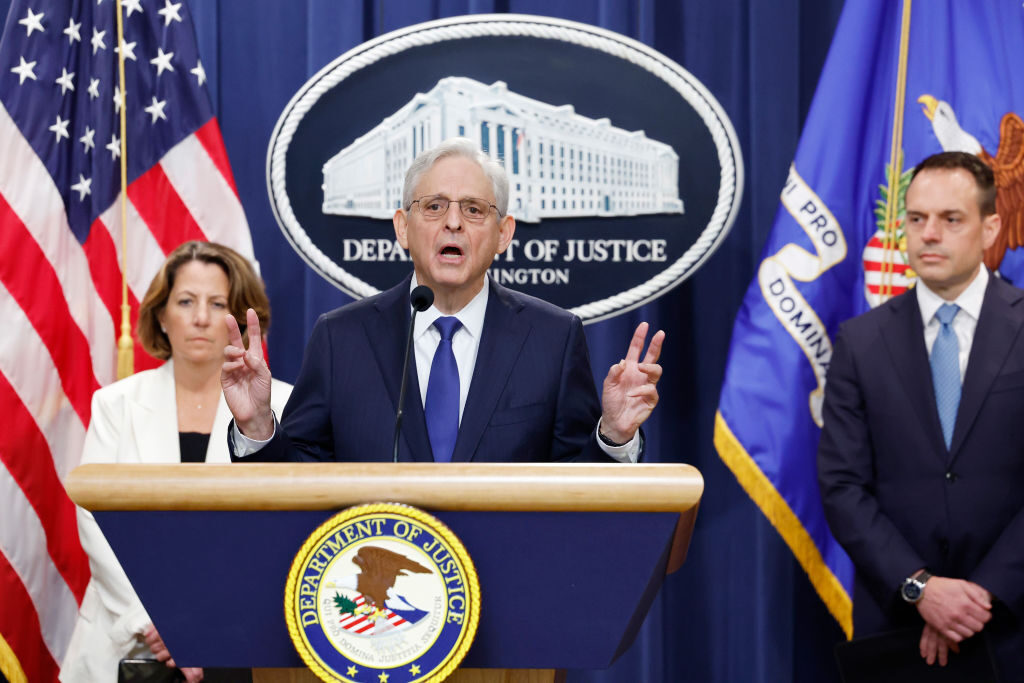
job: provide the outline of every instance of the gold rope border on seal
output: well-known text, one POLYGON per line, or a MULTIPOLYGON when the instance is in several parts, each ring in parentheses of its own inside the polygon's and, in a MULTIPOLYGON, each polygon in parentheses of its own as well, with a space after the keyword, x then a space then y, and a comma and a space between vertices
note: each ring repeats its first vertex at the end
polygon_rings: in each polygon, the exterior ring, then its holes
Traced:
POLYGON ((329 531, 342 524, 358 517, 376 514, 392 514, 409 518, 429 528, 449 545, 467 580, 467 593, 469 597, 466 611, 467 619, 455 648, 449 655, 446 663, 424 678, 413 679, 413 683, 439 683, 449 677, 459 666, 472 644, 478 627, 481 597, 478 577, 472 559, 459 539, 443 522, 426 512, 408 505, 396 503, 376 503, 353 506, 334 515, 320 525, 304 542, 292 563, 285 586, 284 609, 286 622, 290 638, 300 656, 314 674, 326 683, 342 682, 353 683, 348 679, 327 669, 300 645, 302 639, 291 608, 295 595, 296 578, 300 573, 313 547, 319 544, 329 531))

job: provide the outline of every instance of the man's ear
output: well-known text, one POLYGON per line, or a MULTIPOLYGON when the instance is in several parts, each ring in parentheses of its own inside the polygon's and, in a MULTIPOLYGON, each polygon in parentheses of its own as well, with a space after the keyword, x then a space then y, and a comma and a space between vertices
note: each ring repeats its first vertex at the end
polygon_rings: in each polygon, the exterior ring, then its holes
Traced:
POLYGON ((996 213, 988 215, 982 220, 983 240, 983 245, 986 250, 993 245, 1001 229, 1001 217, 996 213))
POLYGON ((407 228, 408 226, 406 213, 403 209, 398 209, 393 216, 393 222, 396 238, 402 248, 408 250, 407 228))
POLYGON ((505 252, 512 240, 515 230, 515 219, 510 215, 506 215, 499 222, 499 239, 497 253, 500 254, 505 252))

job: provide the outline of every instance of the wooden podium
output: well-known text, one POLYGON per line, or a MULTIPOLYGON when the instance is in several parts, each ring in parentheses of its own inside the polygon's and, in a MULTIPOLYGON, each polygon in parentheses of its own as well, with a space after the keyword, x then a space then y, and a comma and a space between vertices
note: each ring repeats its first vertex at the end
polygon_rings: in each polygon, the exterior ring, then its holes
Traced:
POLYGON ((452 681, 553 681, 557 670, 607 668, 633 641, 664 578, 684 562, 704 483, 699 471, 689 465, 413 463, 231 465, 85 465, 70 473, 65 486, 74 501, 92 512, 177 662, 183 666, 254 667, 254 680, 312 680, 288 637, 284 617, 284 587, 292 560, 307 537, 337 510, 363 503, 398 501, 426 510, 440 519, 460 538, 476 566, 482 593, 481 618, 474 643, 452 681))

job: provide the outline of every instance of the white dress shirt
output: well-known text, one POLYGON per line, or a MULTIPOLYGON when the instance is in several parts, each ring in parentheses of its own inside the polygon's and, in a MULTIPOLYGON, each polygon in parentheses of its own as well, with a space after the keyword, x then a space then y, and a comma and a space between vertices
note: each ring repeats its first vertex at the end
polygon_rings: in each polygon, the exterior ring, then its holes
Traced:
MULTIPOLYGON (((459 374, 459 417, 460 425, 465 406, 478 352, 489 295, 489 288, 486 282, 479 293, 462 309, 453 315, 462 323, 461 327, 452 336, 452 348, 459 374)), ((416 369, 422 403, 425 407, 429 376, 434 356, 441 339, 440 331, 432 324, 440 317, 445 315, 433 306, 417 315, 413 334, 416 369)), ((414 273, 411 285, 417 287, 417 281, 414 273)))
MULTIPOLYGON (((461 310, 453 314, 463 324, 452 336, 452 347, 459 373, 460 398, 459 411, 460 426, 478 352, 489 295, 489 286, 486 280, 480 292, 461 310)), ((434 355, 441 340, 440 332, 433 324, 436 319, 445 315, 432 305, 429 309, 417 315, 414 328, 414 341, 416 368, 422 402, 425 406, 429 375, 434 355)), ((593 436, 603 451, 610 457, 620 462, 637 462, 642 442, 639 430, 630 441, 620 446, 610 446, 597 437, 600 419, 593 436)), ((419 284, 414 273, 409 292, 419 284)))
MULTIPOLYGON (((452 336, 452 346, 459 374, 460 397, 459 408, 459 418, 461 422, 476 361, 489 297, 489 286, 486 280, 480 292, 462 309, 452 315, 460 320, 462 325, 452 336)), ((435 320, 443 315, 434 305, 416 316, 413 333, 414 356, 421 401, 425 405, 430 370, 435 352, 440 342, 440 333, 433 324, 435 320)), ((642 442, 639 430, 630 441, 620 446, 610 446, 598 438, 599 420, 592 435, 601 449, 611 458, 624 463, 637 461, 641 450, 642 442)), ((244 436, 235 424, 233 430, 235 452, 238 457, 244 457, 259 450, 270 441, 257 441, 244 436)), ((415 274, 413 274, 409 292, 418 285, 415 274)), ((275 415, 275 433, 277 424, 275 415)))
POLYGON ((950 324, 957 337, 959 350, 959 364, 961 384, 964 378, 976 328, 990 276, 985 266, 981 266, 978 274, 962 293, 953 301, 947 301, 932 291, 919 279, 915 287, 917 299, 923 322, 926 346, 929 356, 942 325, 934 315, 943 304, 953 303, 961 307, 950 324))

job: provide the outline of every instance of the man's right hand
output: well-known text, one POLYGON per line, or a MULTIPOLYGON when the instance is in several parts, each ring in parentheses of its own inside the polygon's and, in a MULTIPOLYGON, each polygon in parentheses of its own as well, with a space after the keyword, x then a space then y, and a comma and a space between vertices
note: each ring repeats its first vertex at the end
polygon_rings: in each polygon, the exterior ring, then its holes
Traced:
POLYGON ((991 618, 991 597, 987 590, 979 585, 965 580, 935 576, 929 579, 921 599, 916 606, 924 621, 934 628, 937 633, 952 643, 958 643, 978 633, 991 618))
POLYGON ((248 351, 244 346, 239 326, 235 318, 229 314, 225 316, 228 332, 229 345, 224 350, 225 361, 222 367, 221 380, 224 397, 240 431, 249 438, 261 441, 271 438, 274 432, 274 420, 270 402, 271 394, 271 374, 263 356, 261 333, 258 316, 251 307, 246 314, 247 334, 249 342, 248 351))
POLYGON ((921 656, 930 667, 937 662, 939 666, 946 667, 950 652, 959 653, 959 647, 957 643, 948 641, 934 629, 931 625, 926 623, 923 628, 919 646, 921 656))

